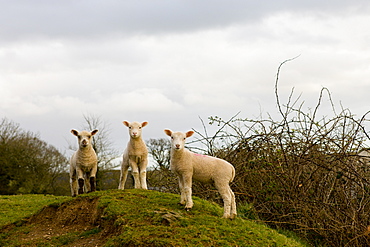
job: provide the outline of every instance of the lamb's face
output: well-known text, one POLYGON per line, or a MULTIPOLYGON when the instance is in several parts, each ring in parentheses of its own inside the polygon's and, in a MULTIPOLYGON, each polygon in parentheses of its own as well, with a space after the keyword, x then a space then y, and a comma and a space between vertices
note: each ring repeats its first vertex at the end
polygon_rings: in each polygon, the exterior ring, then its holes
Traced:
POLYGON ((122 122, 129 128, 129 135, 133 138, 140 138, 142 134, 142 128, 146 126, 149 123, 145 122, 141 123, 137 122, 133 122, 131 123, 126 121, 122 122))
POLYGON ((185 133, 179 132, 173 132, 171 136, 171 142, 172 148, 176 150, 180 150, 184 148, 185 146, 186 137, 185 133))
POLYGON ((192 136, 194 132, 193 131, 189 131, 185 133, 181 132, 173 132, 170 130, 165 130, 165 132, 167 135, 171 137, 171 148, 174 150, 181 150, 185 148, 185 144, 186 138, 192 136))
POLYGON ((71 133, 78 137, 78 143, 80 148, 85 148, 91 145, 92 140, 92 136, 96 134, 98 131, 99 130, 95 130, 91 132, 85 131, 78 132, 77 130, 71 130, 71 133))

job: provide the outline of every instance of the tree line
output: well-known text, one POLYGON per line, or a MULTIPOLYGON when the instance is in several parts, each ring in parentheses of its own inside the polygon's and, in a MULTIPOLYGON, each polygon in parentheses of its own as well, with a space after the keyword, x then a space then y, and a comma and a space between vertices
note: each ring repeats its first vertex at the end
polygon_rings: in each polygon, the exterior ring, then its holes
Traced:
POLYGON ((0 123, 0 194, 45 193, 53 193, 56 189, 58 176, 65 170, 67 164, 67 160, 65 156, 54 147, 41 140, 39 136, 29 131, 22 130, 19 125, 10 120, 3 118, 0 123))

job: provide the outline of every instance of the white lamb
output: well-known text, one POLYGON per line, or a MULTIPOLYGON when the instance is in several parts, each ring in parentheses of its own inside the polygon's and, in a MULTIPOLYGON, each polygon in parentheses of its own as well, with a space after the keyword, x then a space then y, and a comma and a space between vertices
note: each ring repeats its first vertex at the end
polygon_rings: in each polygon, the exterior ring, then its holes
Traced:
POLYGON ((78 137, 78 143, 79 147, 77 151, 73 154, 70 160, 70 182, 72 197, 74 197, 79 194, 83 194, 85 189, 85 192, 94 192, 96 189, 96 183, 97 161, 97 156, 91 144, 92 138, 99 130, 94 130, 90 132, 84 131, 79 132, 76 130, 72 129, 71 132, 74 135, 78 137), (76 183, 78 178, 78 184, 76 183))
POLYGON ((123 159, 121 167, 121 172, 119 185, 118 189, 124 189, 125 184, 127 177, 128 172, 128 168, 131 167, 133 177, 134 177, 135 188, 147 189, 146 174, 146 170, 148 162, 148 151, 145 143, 142 138, 142 128, 146 126, 149 122, 138 123, 140 122, 133 122, 123 121, 123 124, 129 128, 130 139, 125 150, 123 155, 123 159))
POLYGON ((224 202, 224 212, 223 217, 233 219, 237 216, 235 197, 233 192, 230 187, 229 183, 233 181, 235 174, 235 169, 231 164, 221 159, 209 156, 197 154, 190 151, 184 147, 186 138, 191 136, 195 133, 192 130, 185 133, 179 132, 173 132, 165 128, 164 132, 171 137, 171 170, 178 176, 181 195, 181 199, 180 204, 185 205, 185 209, 189 210, 193 207, 192 194, 192 179, 205 183, 214 183, 224 202))

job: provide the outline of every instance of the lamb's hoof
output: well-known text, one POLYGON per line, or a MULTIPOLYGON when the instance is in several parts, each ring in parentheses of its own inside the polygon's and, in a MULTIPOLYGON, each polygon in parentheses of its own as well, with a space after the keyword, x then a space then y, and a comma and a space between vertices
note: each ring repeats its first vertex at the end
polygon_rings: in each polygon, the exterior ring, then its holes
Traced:
POLYGON ((185 208, 186 211, 190 211, 192 209, 190 208, 185 208))
POLYGON ((233 220, 234 218, 235 220, 236 214, 232 214, 230 215, 223 215, 222 219, 223 218, 233 220))

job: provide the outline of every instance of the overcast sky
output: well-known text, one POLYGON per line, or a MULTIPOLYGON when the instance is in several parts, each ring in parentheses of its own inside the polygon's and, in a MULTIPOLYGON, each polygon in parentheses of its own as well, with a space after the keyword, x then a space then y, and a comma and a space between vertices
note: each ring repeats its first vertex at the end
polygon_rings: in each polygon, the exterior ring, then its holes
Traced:
POLYGON ((144 128, 144 139, 155 138, 166 138, 163 128, 184 131, 203 128, 199 117, 205 120, 210 116, 229 118, 241 110, 240 117, 256 118, 262 113, 275 114, 277 110, 274 94, 274 86, 278 65, 285 60, 300 55, 297 59, 284 65, 281 72, 279 91, 282 103, 286 101, 293 86, 296 97, 300 95, 306 109, 314 108, 321 89, 326 86, 330 91, 335 105, 340 109, 341 105, 360 117, 370 110, 370 0, 328 0, 286 1, 268 0, 264 1, 234 0, 214 1, 186 0, 142 0, 132 1, 110 0, 42 0, 0 0, 0 115, 20 124, 23 129, 38 133, 42 139, 66 152, 69 141, 75 141, 70 131, 73 127, 81 131, 85 115, 95 115, 110 126, 113 143, 120 149, 124 150, 128 137, 127 129, 121 121, 148 121, 149 125, 144 128))

